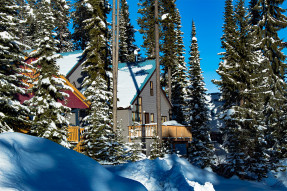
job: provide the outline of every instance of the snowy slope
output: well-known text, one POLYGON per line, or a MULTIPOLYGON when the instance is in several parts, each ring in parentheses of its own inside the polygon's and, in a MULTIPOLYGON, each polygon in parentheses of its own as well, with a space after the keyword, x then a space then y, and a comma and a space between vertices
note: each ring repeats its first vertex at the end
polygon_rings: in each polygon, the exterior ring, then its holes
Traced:
POLYGON ((115 175, 108 171, 95 161, 87 157, 72 150, 67 149, 59 145, 48 140, 18 133, 2 133, 0 136, 0 190, 46 191, 81 191, 109 191, 146 190, 140 183, 115 175))
POLYGON ((245 181, 240 180, 237 178, 226 179, 217 175, 214 173, 207 170, 203 170, 193 166, 189 162, 184 159, 180 158, 175 155, 168 155, 166 158, 153 160, 145 160, 133 163, 130 163, 119 166, 113 166, 107 167, 109 170, 121 176, 136 180, 140 182, 150 191, 162 191, 160 190, 169 191, 214 191, 212 190, 221 191, 256 191, 279 190, 286 190, 286 188, 279 189, 277 186, 276 189, 274 189, 262 183, 245 181))

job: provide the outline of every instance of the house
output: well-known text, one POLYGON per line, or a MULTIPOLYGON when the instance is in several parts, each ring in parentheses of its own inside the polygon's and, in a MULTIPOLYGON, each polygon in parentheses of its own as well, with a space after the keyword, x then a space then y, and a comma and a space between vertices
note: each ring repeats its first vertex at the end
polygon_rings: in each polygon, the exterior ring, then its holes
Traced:
MULTIPOLYGON (((117 110, 118 114, 118 125, 123 131, 124 142, 133 141, 140 141, 144 143, 144 149, 148 152, 145 154, 149 155, 150 145, 153 141, 153 137, 157 127, 156 92, 156 72, 155 74, 156 64, 155 60, 148 60, 144 61, 127 63, 119 63, 118 78, 118 106, 117 110)), ((80 60, 82 54, 79 50, 74 52, 66 53, 62 54, 63 58, 58 60, 57 62, 62 73, 73 85, 81 91, 81 84, 85 76, 82 72, 82 66, 80 60)), ((163 138, 172 140, 173 144, 180 143, 187 145, 190 140, 191 142, 191 134, 190 127, 186 127, 181 125, 168 124, 162 126, 163 138)), ((170 121, 171 110, 172 106, 166 96, 165 92, 161 89, 160 96, 161 94, 161 119, 162 123, 170 121)))
MULTIPOLYGON (((59 72, 61 73, 60 78, 64 80, 65 84, 71 88, 70 90, 62 90, 69 96, 64 99, 66 100, 59 100, 62 104, 70 108, 71 108, 71 116, 69 116, 69 126, 68 130, 70 134, 68 138, 69 141, 76 146, 80 141, 80 133, 84 129, 79 127, 82 125, 83 116, 84 118, 86 110, 87 109, 89 108, 89 104, 86 100, 85 96, 73 85, 66 79, 62 73, 63 73, 63 71, 59 72)), ((23 74, 30 77, 33 79, 37 80, 37 76, 35 75, 35 71, 29 67, 29 64, 36 59, 34 58, 25 58, 25 62, 28 64, 24 66, 20 66, 30 72, 25 73, 23 74)), ((33 93, 29 93, 25 95, 17 95, 18 99, 19 100, 21 104, 26 100, 28 100, 33 97, 33 93)), ((29 88, 31 88, 33 84, 31 84, 26 81, 24 81, 25 83, 29 85, 28 89, 29 88)), ((27 131, 29 130, 21 130, 25 133, 29 132, 27 131)))

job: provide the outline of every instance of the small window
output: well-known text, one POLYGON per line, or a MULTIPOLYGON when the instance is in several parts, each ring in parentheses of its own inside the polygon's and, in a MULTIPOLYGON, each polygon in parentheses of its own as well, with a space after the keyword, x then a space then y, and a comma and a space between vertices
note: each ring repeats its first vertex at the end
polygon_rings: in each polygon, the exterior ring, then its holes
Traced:
POLYGON ((132 112, 132 121, 135 122, 136 120, 136 112, 132 112))
POLYGON ((153 81, 150 81, 150 96, 153 96, 154 94, 153 85, 153 81))
POLYGON ((161 119, 162 119, 162 123, 166 122, 167 120, 167 116, 162 116, 161 119))
POLYGON ((152 113, 150 114, 151 122, 152 123, 154 123, 154 113, 152 113))

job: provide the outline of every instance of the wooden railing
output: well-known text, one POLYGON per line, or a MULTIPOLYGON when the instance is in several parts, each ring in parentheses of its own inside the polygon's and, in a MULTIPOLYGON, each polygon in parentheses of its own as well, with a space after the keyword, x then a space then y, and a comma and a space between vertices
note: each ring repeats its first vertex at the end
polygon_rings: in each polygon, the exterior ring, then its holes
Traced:
POLYGON ((80 128, 79 126, 69 126, 68 129, 69 136, 68 137, 68 141, 72 143, 77 143, 73 150, 78 151, 76 152, 81 152, 83 149, 82 143, 83 139, 82 134, 84 130, 84 128, 80 128))
MULTIPOLYGON (((177 140, 192 140, 191 127, 187 126, 162 126, 162 137, 165 138, 171 138, 177 140)), ((157 131, 157 125, 139 125, 137 126, 129 126, 129 134, 130 140, 134 138, 149 137, 153 137, 157 131)))

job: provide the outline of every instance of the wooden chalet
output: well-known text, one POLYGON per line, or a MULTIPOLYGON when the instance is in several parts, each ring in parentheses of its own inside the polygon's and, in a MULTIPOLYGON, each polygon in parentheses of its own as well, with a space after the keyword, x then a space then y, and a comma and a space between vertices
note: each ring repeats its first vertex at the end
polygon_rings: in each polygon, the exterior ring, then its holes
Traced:
MULTIPOLYGON (((157 118, 156 105, 156 78, 155 71, 156 65, 154 60, 145 60, 147 61, 128 63, 119 63, 118 80, 118 124, 123 131, 124 141, 128 142, 131 141, 139 141, 144 143, 144 149, 149 156, 150 151, 150 146, 153 141, 153 134, 156 129, 157 118)), ((82 52, 80 51, 71 52, 62 54, 63 58, 57 61, 61 72, 74 87, 82 91, 81 84, 85 76, 82 72, 82 66, 80 60, 82 52)), ((179 125, 162 125, 163 139, 171 141, 174 146, 177 144, 187 144, 192 139, 190 127, 179 125)), ((161 116, 162 123, 170 121, 171 110, 172 106, 166 96, 165 92, 161 91, 161 116)))

